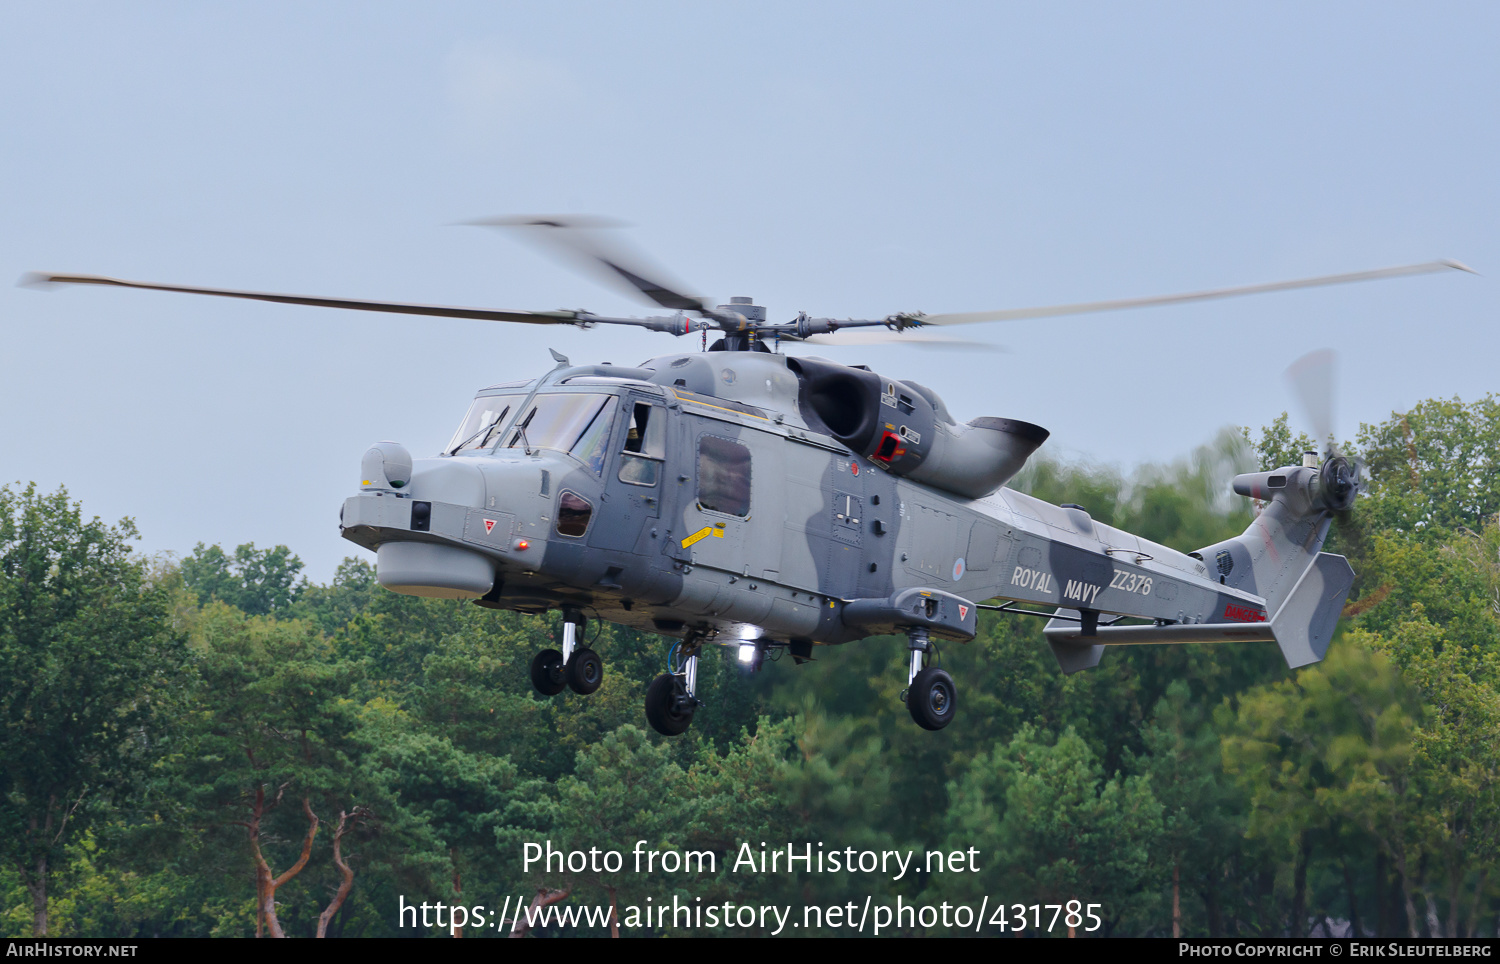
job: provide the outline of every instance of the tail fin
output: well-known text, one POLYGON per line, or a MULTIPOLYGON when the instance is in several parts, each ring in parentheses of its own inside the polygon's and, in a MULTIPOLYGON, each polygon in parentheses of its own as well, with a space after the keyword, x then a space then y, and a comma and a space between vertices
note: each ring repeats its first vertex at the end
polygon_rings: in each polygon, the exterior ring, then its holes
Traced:
POLYGON ((1355 574, 1344 556, 1320 552, 1270 618, 1271 631, 1289 667, 1294 668, 1321 661, 1325 654, 1355 574))

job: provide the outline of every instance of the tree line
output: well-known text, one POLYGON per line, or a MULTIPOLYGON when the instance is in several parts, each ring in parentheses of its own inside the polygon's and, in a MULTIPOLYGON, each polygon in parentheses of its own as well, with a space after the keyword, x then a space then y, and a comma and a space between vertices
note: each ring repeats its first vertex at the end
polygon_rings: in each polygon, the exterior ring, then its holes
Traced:
MULTIPOLYGON (((421 936, 452 933, 452 920, 423 927, 397 919, 400 902, 499 907, 506 896, 617 907, 667 900, 830 905, 842 902, 1100 904, 1098 935, 1497 935, 1500 920, 1500 552, 1500 401, 1431 400, 1362 431, 1345 449, 1368 465, 1368 489, 1325 548, 1348 555, 1359 577, 1325 662, 1290 672, 1267 644, 1115 648, 1095 671, 1062 676, 1032 619, 985 614, 977 640, 941 653, 962 687, 956 724, 935 734, 912 727, 902 705, 905 642, 893 638, 822 650, 805 666, 785 660, 748 675, 732 658, 704 660, 699 683, 709 707, 684 737, 663 739, 642 725, 643 689, 665 662, 665 640, 590 620, 586 631, 609 668, 593 696, 536 696, 526 672, 533 653, 560 637, 557 618, 494 612, 462 602, 400 596, 380 589, 368 562, 347 558, 327 586, 308 582, 289 548, 199 546, 182 560, 138 558, 133 524, 89 520, 67 494, 18 485, 0 488, 0 923, 7 936, 421 936), (882 851, 977 850, 978 872, 891 875, 731 872, 741 843, 882 851), (653 849, 716 853, 713 872, 523 870, 522 846, 629 851, 642 839, 653 849)), ((1292 435, 1284 416, 1254 438, 1229 433, 1180 462, 1122 475, 1099 467, 1037 461, 1017 483, 1043 499, 1083 504, 1094 518, 1185 550, 1243 531, 1255 509, 1226 491, 1232 473, 1296 462, 1313 441, 1292 435)), ((464 937, 504 936, 510 927, 460 927, 464 937)), ((625 926, 623 936, 664 932, 625 926)))

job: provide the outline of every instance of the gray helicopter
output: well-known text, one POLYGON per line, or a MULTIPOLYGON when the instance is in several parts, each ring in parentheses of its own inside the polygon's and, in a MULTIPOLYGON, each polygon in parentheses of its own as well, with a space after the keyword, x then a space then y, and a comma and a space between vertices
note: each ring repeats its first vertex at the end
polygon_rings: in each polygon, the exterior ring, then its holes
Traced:
MULTIPOLYGON (((1263 505, 1243 535, 1187 553, 1097 522, 1079 505, 1054 506, 1005 487, 1050 434, 1038 425, 996 416, 959 423, 932 389, 826 359, 784 354, 781 343, 824 343, 851 329, 882 329, 881 338, 920 343, 927 328, 1161 305, 1465 268, 1450 261, 1158 297, 960 314, 901 313, 878 319, 797 318, 776 324, 748 297, 717 305, 691 295, 602 238, 603 223, 557 218, 508 218, 479 223, 520 230, 638 293, 670 314, 641 318, 605 317, 582 311, 511 311, 328 298, 158 284, 84 275, 36 275, 32 283, 109 285, 328 307, 537 324, 626 325, 679 335, 702 333, 706 350, 664 355, 634 366, 574 365, 554 351, 556 367, 541 376, 482 388, 446 449, 417 460, 398 442, 378 442, 362 458, 360 491, 339 512, 342 536, 376 554, 378 581, 391 591, 530 613, 562 611, 561 649, 543 649, 531 663, 531 681, 541 694, 596 692, 605 674, 601 656, 581 643, 585 614, 674 639, 666 670, 646 690, 646 719, 662 735, 682 734, 699 708, 697 664, 707 644, 729 646, 751 667, 786 651, 800 664, 818 647, 892 633, 907 638, 909 686, 902 696, 916 724, 933 731, 951 724, 958 706, 955 681, 935 660, 937 640, 973 640, 980 608, 1047 618, 1045 636, 1064 673, 1096 666, 1106 645, 1246 641, 1276 642, 1292 668, 1322 660, 1355 574, 1344 557, 1321 552, 1333 515, 1351 509, 1360 487, 1360 467, 1334 450, 1306 453, 1301 464, 1236 477, 1233 488, 1263 505)), ((1327 358, 1310 357, 1298 382, 1315 395, 1326 385, 1327 358)), ((1332 436, 1327 403, 1314 402, 1319 438, 1332 436)))

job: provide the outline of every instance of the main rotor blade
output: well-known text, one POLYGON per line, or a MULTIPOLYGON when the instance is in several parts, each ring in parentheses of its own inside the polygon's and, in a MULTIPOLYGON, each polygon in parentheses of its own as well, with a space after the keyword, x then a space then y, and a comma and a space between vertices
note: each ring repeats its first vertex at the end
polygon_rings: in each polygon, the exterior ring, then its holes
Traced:
POLYGON ((952 313, 908 317, 921 325, 949 325, 999 321, 1008 321, 1089 313, 1201 301, 1322 286, 1375 280, 1443 271, 1451 269, 1474 273, 1472 269, 1456 261, 1440 260, 1425 263, 1278 282, 1231 287, 1162 296, 1144 297, 1005 310, 952 313))
POLYGON ((516 229, 521 237, 538 244, 555 256, 602 277, 606 281, 634 295, 642 295, 650 302, 669 310, 698 312, 708 315, 714 314, 712 304, 702 297, 681 293, 686 286, 665 280, 668 275, 638 251, 632 250, 616 239, 606 239, 600 229, 622 226, 619 222, 592 216, 503 216, 466 222, 470 225, 516 229))
POLYGON ((120 279, 101 276, 30 273, 22 278, 22 285, 80 284, 112 286, 255 300, 279 303, 382 312, 538 324, 577 324, 583 321, 591 323, 611 320, 595 318, 582 312, 565 310, 543 311, 500 310, 309 296, 227 289, 171 285, 120 279))
POLYGON ((1335 380, 1336 352, 1330 348, 1311 352, 1294 361, 1286 370, 1285 375, 1309 419, 1317 443, 1333 451, 1335 380))
POLYGON ((925 349, 941 349, 973 351, 1006 352, 1005 347, 988 342, 956 339, 935 335, 914 334, 905 332, 851 331, 826 334, 816 334, 803 338, 795 339, 795 343, 811 344, 822 346, 856 346, 906 344, 925 349))

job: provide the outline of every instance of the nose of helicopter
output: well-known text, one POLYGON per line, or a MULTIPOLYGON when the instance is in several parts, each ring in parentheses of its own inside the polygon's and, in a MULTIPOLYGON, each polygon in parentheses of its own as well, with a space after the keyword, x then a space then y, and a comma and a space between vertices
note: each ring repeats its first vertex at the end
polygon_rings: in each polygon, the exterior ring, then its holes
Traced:
POLYGON ((546 456, 517 461, 444 457, 410 460, 403 446, 385 441, 369 449, 362 464, 361 493, 346 500, 340 520, 343 536, 377 553, 377 579, 385 588, 404 594, 446 598, 478 598, 491 591, 500 568, 536 569, 545 547, 555 467, 546 456))
POLYGON ((428 458, 413 461, 410 469, 409 497, 418 500, 481 509, 486 503, 486 488, 484 475, 470 459, 428 458))
MULTIPOLYGON (((460 459, 412 459, 403 445, 387 440, 369 448, 361 464, 361 494, 346 500, 341 516, 342 535, 377 552, 377 580, 388 589, 405 594, 444 598, 476 598, 491 590, 495 580, 495 562, 490 556, 463 546, 477 526, 470 524, 469 516, 486 508, 485 476, 472 464, 460 459)), ((481 521, 476 528, 487 536, 498 535, 494 521, 486 528, 481 521)))

